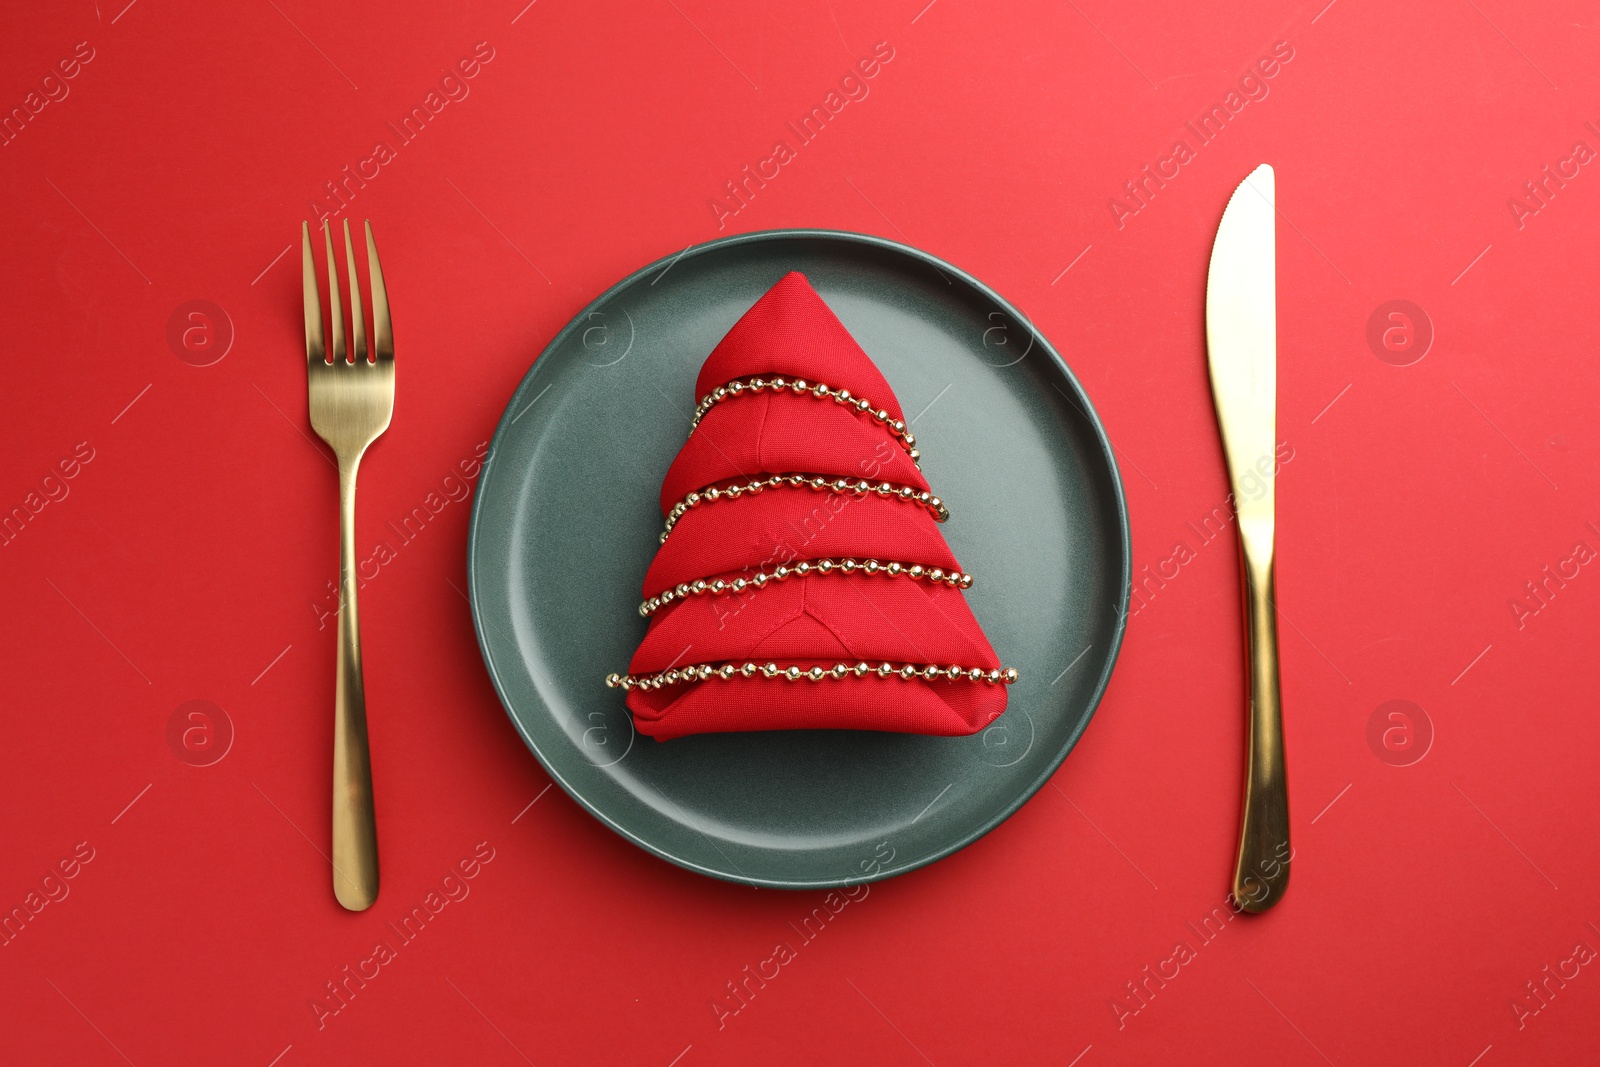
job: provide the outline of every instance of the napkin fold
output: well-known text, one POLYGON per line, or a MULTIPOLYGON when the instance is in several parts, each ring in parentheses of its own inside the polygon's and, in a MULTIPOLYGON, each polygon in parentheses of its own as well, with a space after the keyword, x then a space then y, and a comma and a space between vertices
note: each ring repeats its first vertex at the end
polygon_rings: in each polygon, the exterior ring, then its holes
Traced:
POLYGON ((943 539, 937 523, 949 514, 918 467, 919 452, 896 396, 881 373, 801 273, 791 271, 754 304, 713 350, 697 377, 696 425, 663 480, 660 503, 667 524, 662 544, 644 579, 642 612, 651 623, 625 674, 610 676, 607 683, 623 689, 638 730, 660 740, 704 732, 815 728, 859 729, 944 735, 971 734, 1005 711, 1007 685, 1016 675, 1003 667, 961 593, 971 582, 943 539))

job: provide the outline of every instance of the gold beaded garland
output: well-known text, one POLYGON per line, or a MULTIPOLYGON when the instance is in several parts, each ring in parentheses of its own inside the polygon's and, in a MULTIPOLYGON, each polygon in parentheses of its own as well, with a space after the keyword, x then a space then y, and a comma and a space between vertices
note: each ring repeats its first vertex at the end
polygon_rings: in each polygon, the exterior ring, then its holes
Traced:
MULTIPOLYGON (((740 663, 700 664, 641 675, 610 673, 605 684, 626 691, 638 688, 648 691, 680 683, 755 678, 818 682, 876 675, 880 679, 983 682, 990 685, 1013 684, 1019 676, 1015 668, 993 669, 955 665, 866 663, 801 666, 749 661, 740 663)), ((644 617, 688 596, 735 594, 798 575, 842 573, 905 577, 966 589, 973 584, 973 575, 893 560, 822 559, 785 564, 746 577, 697 579, 672 586, 639 605, 644 617)), ((926 507, 941 524, 949 519, 949 510, 938 496, 905 484, 787 472, 693 491, 670 509, 660 540, 664 543, 682 515, 701 504, 782 487, 799 488, 860 496, 873 495, 926 507)), ((900 441, 914 464, 920 469, 920 452, 906 422, 863 398, 825 384, 776 376, 733 380, 703 396, 693 416, 691 431, 721 400, 770 389, 834 401, 878 422, 900 441)))
POLYGON ((872 482, 865 479, 829 478, 825 476, 799 473, 783 473, 755 479, 745 483, 733 483, 691 492, 669 510, 660 540, 663 544, 678 521, 690 510, 704 503, 737 498, 746 494, 757 494, 770 488, 791 487, 864 496, 874 494, 887 499, 896 499, 926 507, 941 524, 951 517, 948 508, 940 498, 930 492, 917 490, 909 486, 897 486, 888 482, 872 482))
POLYGON ((635 688, 650 691, 683 682, 755 677, 758 673, 766 679, 780 678, 792 682, 804 680, 814 682, 864 677, 871 672, 884 679, 895 677, 908 681, 919 680, 934 681, 939 680, 981 682, 992 685, 1016 683, 1019 673, 1013 668, 985 670, 975 667, 905 664, 898 668, 887 662, 873 668, 866 663, 801 666, 793 664, 781 667, 775 663, 744 662, 739 664, 701 664, 641 675, 611 673, 606 678, 606 686, 629 691, 635 688))
POLYGON ((769 379, 758 377, 734 380, 713 390, 700 400, 692 420, 691 431, 715 405, 725 399, 742 395, 747 391, 758 394, 769 388, 779 392, 787 390, 797 395, 808 395, 820 400, 832 400, 839 404, 851 407, 879 422, 902 442, 914 464, 920 468, 920 452, 916 447, 915 435, 910 432, 904 420, 894 418, 886 409, 880 408, 864 398, 852 396, 849 390, 833 388, 825 384, 779 376, 769 379))
POLYGON ((916 579, 968 590, 974 583, 973 576, 966 573, 892 561, 881 563, 874 558, 861 563, 852 558, 799 561, 793 565, 779 564, 770 572, 761 571, 747 578, 741 576, 730 582, 720 578, 709 581, 702 579, 676 585, 641 603, 638 613, 644 618, 677 601, 691 596, 739 593, 752 585, 759 589, 771 582, 814 573, 826 576, 836 571, 849 576, 859 569, 870 575, 883 575, 916 579))

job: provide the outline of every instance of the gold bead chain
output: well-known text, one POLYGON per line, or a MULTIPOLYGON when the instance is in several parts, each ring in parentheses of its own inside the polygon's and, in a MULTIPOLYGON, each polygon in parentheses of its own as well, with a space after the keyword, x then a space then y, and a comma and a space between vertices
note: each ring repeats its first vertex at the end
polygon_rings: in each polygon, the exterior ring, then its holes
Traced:
POLYGON ((690 493, 669 511, 660 541, 664 543, 679 519, 694 507, 722 499, 735 499, 744 494, 757 494, 768 488, 789 487, 808 487, 814 490, 853 494, 857 496, 872 494, 919 504, 928 508, 938 522, 946 522, 951 515, 942 500, 929 492, 887 482, 874 482, 866 479, 832 478, 821 475, 786 473, 720 487, 714 486, 690 493))
POLYGON ((704 681, 714 679, 757 678, 797 682, 803 680, 814 682, 864 677, 870 674, 886 679, 934 681, 944 679, 952 681, 984 682, 991 685, 1015 683, 1019 673, 1013 668, 986 671, 976 667, 905 664, 898 667, 886 662, 874 667, 863 661, 853 665, 838 663, 831 667, 790 665, 781 666, 775 662, 738 664, 730 663, 692 665, 644 675, 609 674, 605 680, 608 687, 629 691, 634 688, 650 691, 674 684, 704 681))
POLYGON ((760 571, 749 577, 740 576, 729 580, 719 578, 681 583, 643 602, 639 608, 639 614, 645 617, 678 600, 700 595, 740 594, 749 589, 762 589, 771 582, 812 574, 827 575, 834 573, 849 575, 859 572, 868 575, 901 576, 938 583, 961 589, 970 588, 974 580, 973 576, 964 572, 895 561, 882 562, 876 559, 857 560, 853 558, 823 559, 779 565, 769 571, 760 571))
POLYGON ((691 429, 697 427, 702 418, 719 402, 730 397, 737 397, 746 392, 760 393, 769 388, 780 392, 786 389, 797 395, 809 395, 817 399, 830 399, 839 404, 849 406, 883 424, 894 436, 900 439, 913 462, 920 468, 920 452, 915 446, 916 440, 904 420, 894 418, 886 409, 876 407, 866 398, 853 396, 849 390, 835 389, 823 383, 809 382, 802 378, 789 379, 779 376, 769 379, 760 378, 736 379, 715 389, 702 398, 693 417, 691 429))

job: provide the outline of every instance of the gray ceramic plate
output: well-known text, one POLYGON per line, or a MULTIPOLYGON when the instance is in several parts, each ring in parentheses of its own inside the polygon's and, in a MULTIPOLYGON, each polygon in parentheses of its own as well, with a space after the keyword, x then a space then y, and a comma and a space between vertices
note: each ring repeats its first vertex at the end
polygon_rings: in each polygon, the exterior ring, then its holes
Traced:
POLYGON ((1083 732, 1108 681, 1121 639, 1131 583, 1127 513, 1110 443, 1086 396, 1060 357, 1015 309, 975 279, 924 252, 873 237, 829 231, 779 231, 738 236, 695 247, 630 276, 595 301, 552 341, 521 383, 496 432, 475 503, 469 549, 471 601, 483 654, 501 699, 531 750, 574 798, 619 834, 675 864, 724 879, 780 888, 829 887, 890 876, 947 856, 994 828, 1043 785, 1083 732), (621 694, 602 684, 607 673, 624 670, 647 625, 637 612, 642 578, 659 542, 659 483, 688 434, 697 370, 718 339, 788 270, 802 270, 885 374, 914 424, 926 475, 953 512, 942 530, 964 568, 978 577, 967 599, 1002 660, 1020 671, 1005 714, 981 734, 961 739, 850 731, 794 731, 693 736, 662 743, 635 734, 621 694))

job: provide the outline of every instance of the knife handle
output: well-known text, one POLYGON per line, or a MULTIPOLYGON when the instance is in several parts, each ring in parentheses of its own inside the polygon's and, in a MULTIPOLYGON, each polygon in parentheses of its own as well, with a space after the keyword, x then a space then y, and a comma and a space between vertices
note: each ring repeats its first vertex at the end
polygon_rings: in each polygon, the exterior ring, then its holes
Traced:
POLYGON ((1275 570, 1270 539, 1264 552, 1253 552, 1241 543, 1248 662, 1247 681, 1247 741, 1245 783, 1239 849, 1232 890, 1235 902, 1244 912, 1264 912, 1279 902, 1287 888, 1292 850, 1290 846, 1284 743, 1282 725, 1275 601, 1275 570))

